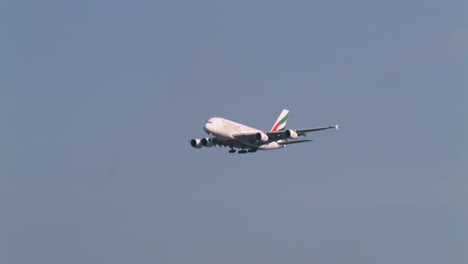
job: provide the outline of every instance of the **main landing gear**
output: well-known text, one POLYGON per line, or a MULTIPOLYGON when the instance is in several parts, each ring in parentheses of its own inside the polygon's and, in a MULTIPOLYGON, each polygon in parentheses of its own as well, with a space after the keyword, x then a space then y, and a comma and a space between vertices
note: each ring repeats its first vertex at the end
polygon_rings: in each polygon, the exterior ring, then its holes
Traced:
MULTIPOLYGON (((247 150, 243 149, 238 151, 239 154, 254 153, 258 150, 256 149, 251 149, 247 150)), ((230 152, 228 153, 234 153, 237 151, 233 149, 232 149, 228 151, 230 152)))

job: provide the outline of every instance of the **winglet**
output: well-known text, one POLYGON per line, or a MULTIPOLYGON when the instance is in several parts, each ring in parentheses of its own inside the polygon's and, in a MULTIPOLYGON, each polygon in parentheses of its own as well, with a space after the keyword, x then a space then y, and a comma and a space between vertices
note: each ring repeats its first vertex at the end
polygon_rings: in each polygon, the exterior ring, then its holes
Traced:
POLYGON ((335 126, 336 130, 339 130, 339 124, 338 124, 335 126))

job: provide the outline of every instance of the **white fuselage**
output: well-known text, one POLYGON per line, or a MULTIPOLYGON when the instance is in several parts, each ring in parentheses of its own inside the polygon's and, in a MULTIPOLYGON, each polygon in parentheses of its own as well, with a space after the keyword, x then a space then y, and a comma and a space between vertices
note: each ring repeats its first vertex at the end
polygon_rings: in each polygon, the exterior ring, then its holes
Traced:
MULTIPOLYGON (((205 132, 212 136, 237 141, 233 135, 240 134, 249 134, 262 133, 262 131, 239 123, 222 118, 217 117, 213 117, 208 120, 204 126, 205 132)), ((274 141, 260 146, 259 145, 258 149, 275 149, 284 147, 284 145, 280 145, 274 141)))

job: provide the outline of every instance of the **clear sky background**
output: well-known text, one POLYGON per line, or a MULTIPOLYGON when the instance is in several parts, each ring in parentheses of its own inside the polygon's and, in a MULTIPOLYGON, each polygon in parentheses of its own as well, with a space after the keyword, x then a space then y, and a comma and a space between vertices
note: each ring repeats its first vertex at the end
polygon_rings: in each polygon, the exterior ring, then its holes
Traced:
POLYGON ((169 264, 268 263, 347 263, 366 264, 425 263, 468 263, 468 159, 467 155, 468 1, 361 1, 87 1, 5 1, 0 4, 1 51, 0 74, 0 192, 0 262, 9 264, 50 263, 165 263, 169 264), (288 128, 301 128, 340 124, 340 129, 308 134, 315 142, 247 155, 228 154, 228 149, 192 149, 188 140, 205 136, 202 126, 209 117, 220 116, 268 131, 283 108, 290 109, 288 128))

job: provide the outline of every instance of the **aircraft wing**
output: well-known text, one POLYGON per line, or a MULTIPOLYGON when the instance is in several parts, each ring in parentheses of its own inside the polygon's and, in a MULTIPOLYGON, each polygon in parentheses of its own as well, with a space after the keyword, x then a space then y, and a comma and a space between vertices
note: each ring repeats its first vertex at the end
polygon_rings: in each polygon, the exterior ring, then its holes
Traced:
POLYGON ((286 130, 278 131, 274 131, 266 132, 269 138, 275 141, 283 139, 287 139, 289 138, 287 135, 288 131, 292 131, 296 132, 298 136, 306 136, 307 131, 308 132, 312 132, 334 128, 338 130, 338 125, 334 126, 331 126, 315 128, 297 129, 286 130))
MULTIPOLYGON (((253 144, 251 144, 245 143, 235 139, 227 139, 216 137, 208 137, 210 138, 205 138, 201 139, 200 146, 208 147, 217 146, 223 147, 240 148, 248 148, 253 146, 253 144)), ((192 143, 192 147, 197 147, 193 145, 199 144, 195 140, 195 143, 192 143)))
POLYGON ((239 141, 245 144, 255 146, 258 141, 256 137, 256 133, 241 133, 233 135, 234 138, 239 141))
MULTIPOLYGON (((234 138, 240 142, 247 145, 256 147, 257 146, 269 143, 270 142, 282 140, 286 139, 290 139, 287 131, 294 131, 299 136, 306 136, 306 132, 312 132, 329 129, 334 128, 338 129, 338 125, 334 126, 331 126, 315 128, 297 129, 277 131, 273 131, 258 133, 260 132, 252 133, 241 133, 233 135, 234 138), (257 134, 263 134, 269 137, 264 141, 260 141, 257 134)), ((280 144, 287 145, 285 144, 289 144, 307 142, 311 140, 292 140, 294 141, 283 142, 283 143, 277 142, 280 144)))
POLYGON ((338 130, 339 125, 338 124, 334 126, 321 127, 319 128, 298 129, 294 130, 299 134, 302 134, 306 132, 313 132, 323 130, 330 129, 334 128, 338 130))
POLYGON ((314 140, 293 140, 291 141, 282 141, 277 143, 280 145, 285 145, 299 143, 310 142, 314 140))

